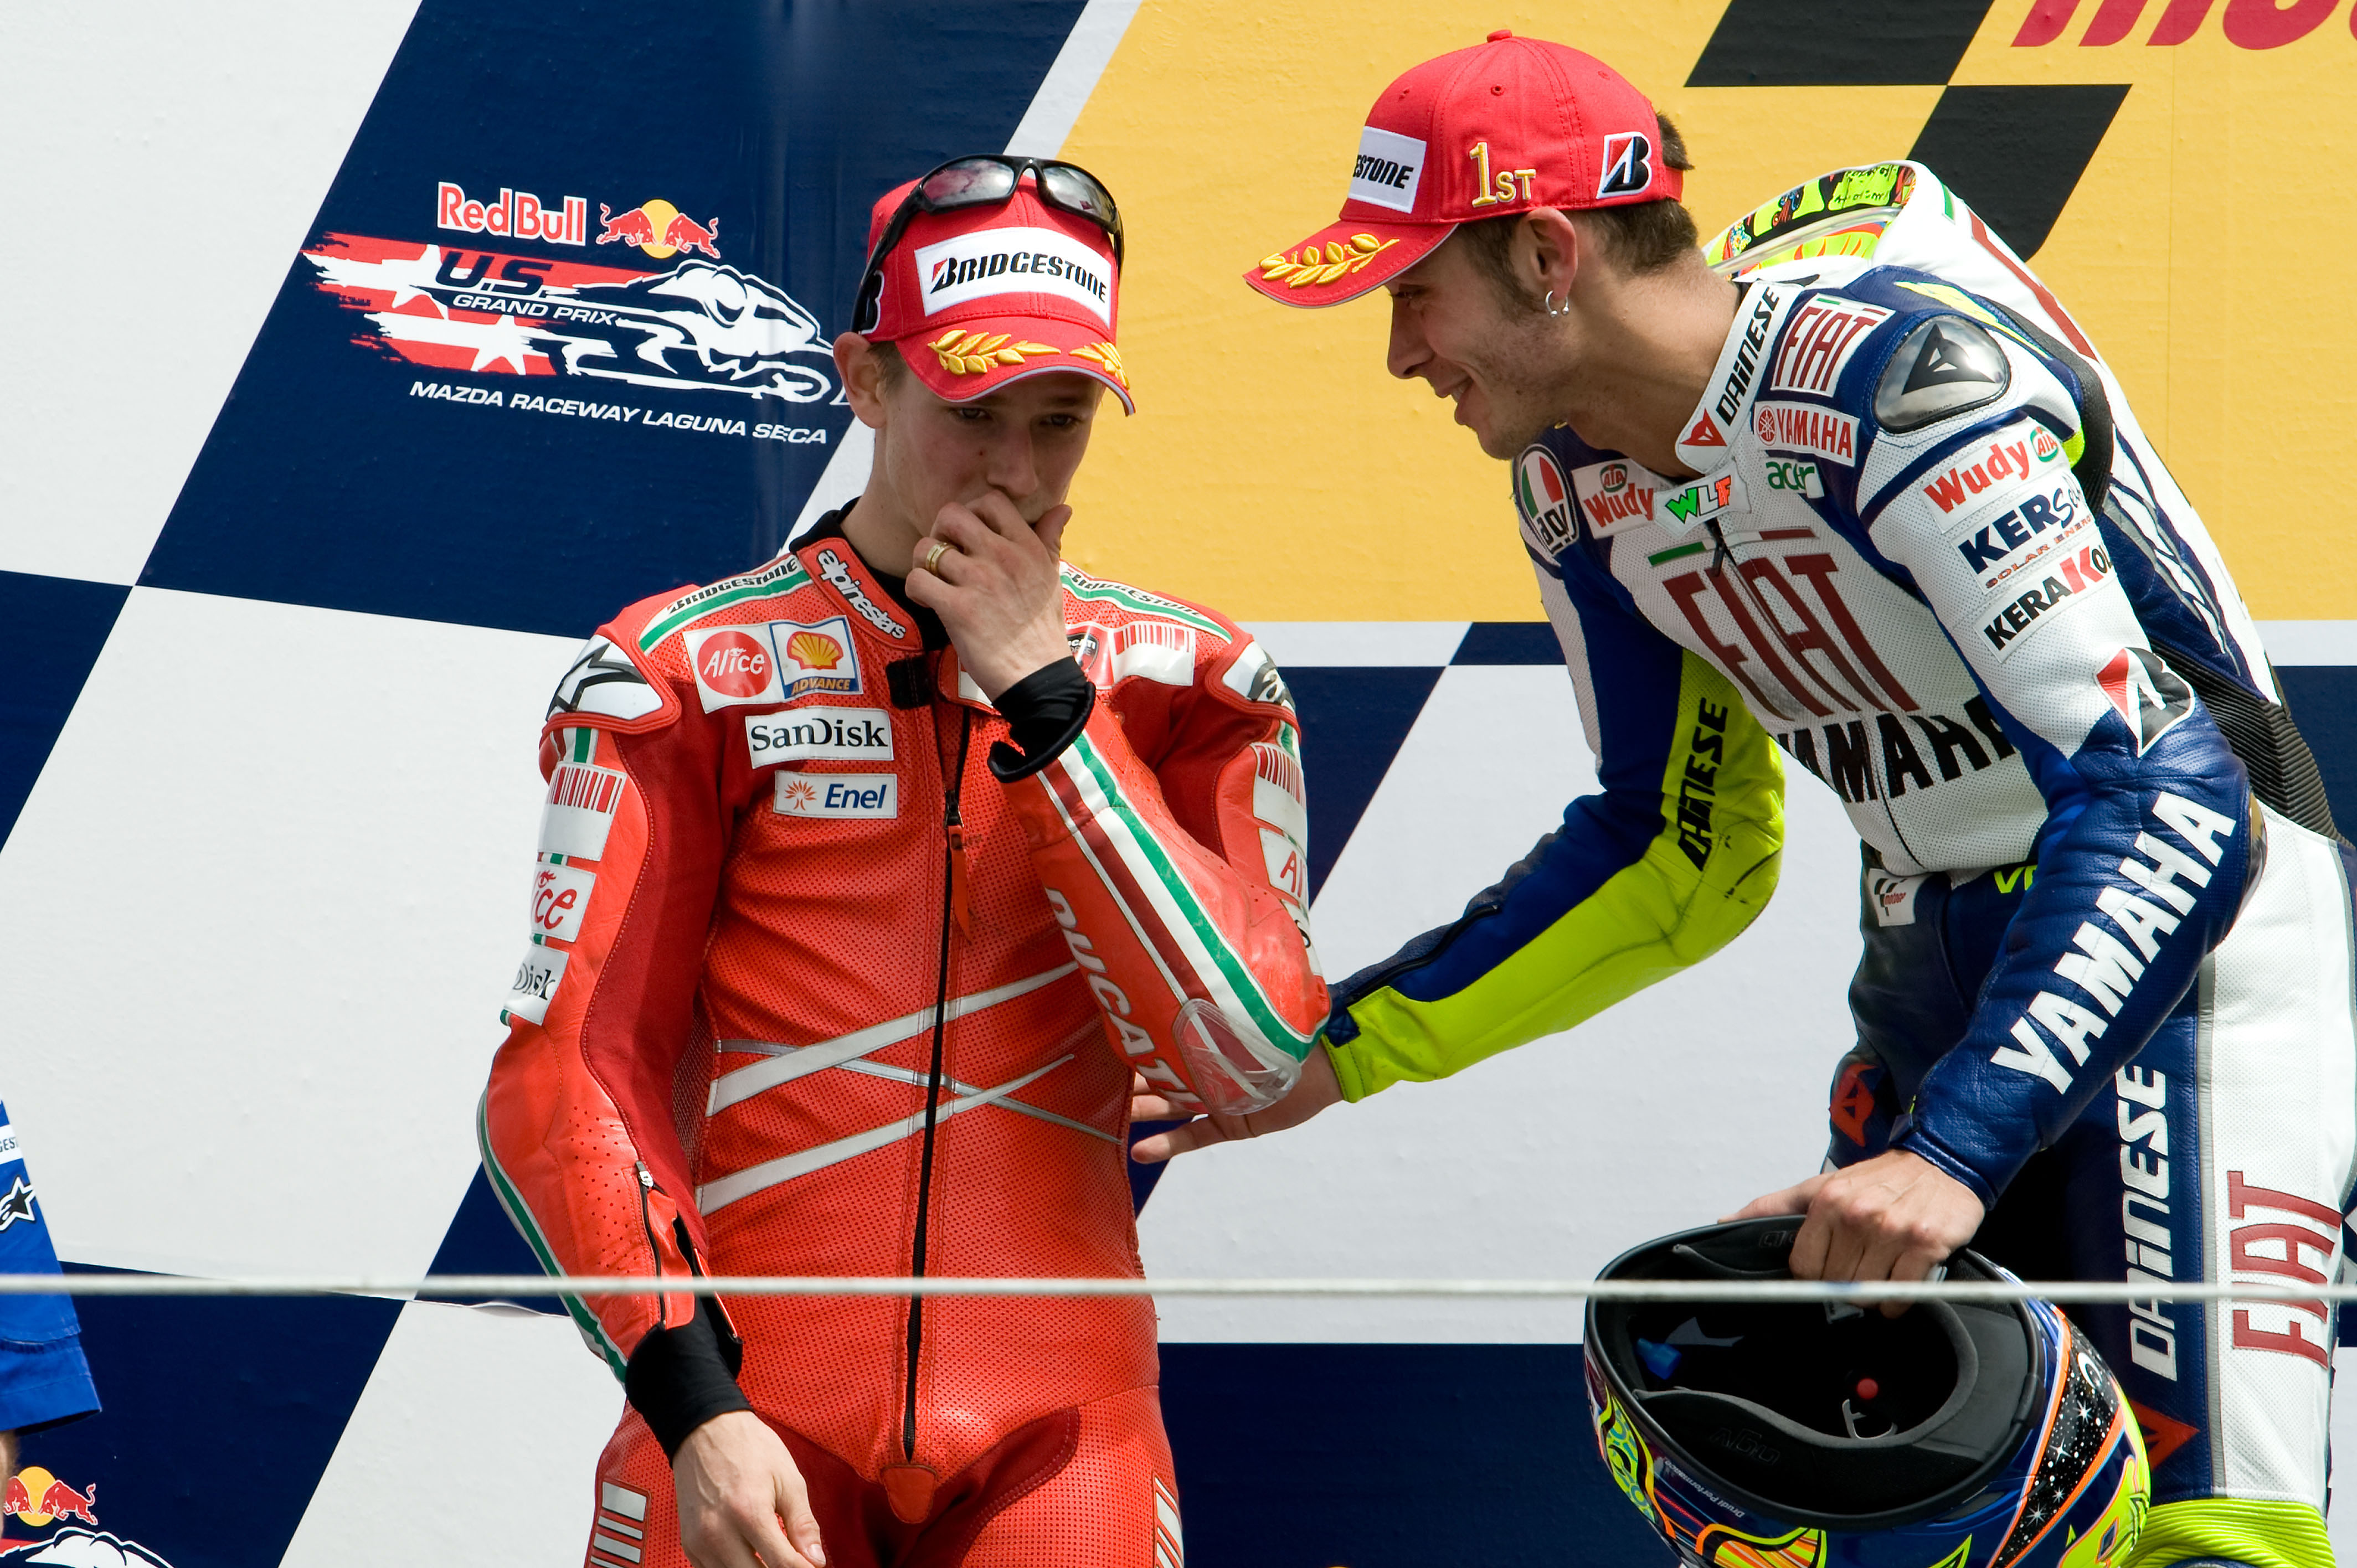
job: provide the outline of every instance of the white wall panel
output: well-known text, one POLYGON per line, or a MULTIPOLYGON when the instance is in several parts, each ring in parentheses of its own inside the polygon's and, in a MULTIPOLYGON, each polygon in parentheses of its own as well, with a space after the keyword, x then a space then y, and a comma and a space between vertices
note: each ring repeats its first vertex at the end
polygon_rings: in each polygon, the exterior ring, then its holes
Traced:
MULTIPOLYGON (((1756 1195, 1813 1173, 1824 1152, 1826 1084, 1851 1036, 1844 994, 1856 957, 1857 841, 1830 790, 1795 773, 1781 888, 1755 927, 1716 958, 1562 1036, 1535 1043, 1437 1083, 1399 1086, 1276 1137, 1184 1156, 1146 1208, 1140 1233, 1149 1275, 1588 1276, 1620 1251, 1667 1231, 1712 1220, 1756 1195)), ((1387 954, 1409 936, 1448 920, 1559 822, 1565 804, 1596 787, 1567 674, 1561 667, 1468 666, 1447 670, 1312 910, 1323 962, 1336 978, 1387 954)), ((1218 1301, 1169 1297, 1160 1304, 1166 1339, 1566 1341, 1580 1337, 1576 1304, 1218 1301)))
POLYGON ((39 1133, 43 1184, 61 1254, 82 1262, 192 1272, 423 1272, 476 1166, 471 1112, 500 1031, 496 1011, 522 935, 540 786, 533 737, 573 645, 562 639, 135 588, 0 859, 0 994, 8 997, 10 1110, 39 1133))
POLYGON ((0 356, 12 369, 0 382, 0 569, 125 583, 134 581, 288 271, 415 8, 417 0, 217 0, 178 5, 93 0, 0 7, 0 135, 8 199, 25 241, 0 251, 0 356))
POLYGON ((582 1560, 595 1494, 594 1467, 623 1405, 620 1390, 565 1318, 414 1301, 406 1305, 282 1563, 290 1568, 415 1568, 421 1564, 497 1564, 500 1568, 575 1568, 582 1560))

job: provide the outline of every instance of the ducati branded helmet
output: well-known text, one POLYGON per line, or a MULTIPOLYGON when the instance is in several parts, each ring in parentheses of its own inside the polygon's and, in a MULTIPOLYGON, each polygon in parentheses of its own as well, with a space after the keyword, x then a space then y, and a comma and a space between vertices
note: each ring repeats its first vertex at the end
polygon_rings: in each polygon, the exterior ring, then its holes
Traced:
MULTIPOLYGON (((2109 1568, 2126 1563, 2148 1507, 2149 1474, 2139 1432, 2123 1392, 2094 1348, 2045 1303, 1918 1303, 1898 1318, 1827 1303, 1671 1301, 1589 1303, 1586 1325, 1586 1387, 1599 1448, 1618 1487, 1688 1564, 1722 1568, 2109 1568)), ((1797 1218, 1726 1223, 1664 1238, 1626 1253, 1603 1271, 1602 1280, 1786 1280, 1797 1218)), ((2013 1276, 1967 1251, 1948 1264, 1952 1281, 2010 1281, 2013 1276)))

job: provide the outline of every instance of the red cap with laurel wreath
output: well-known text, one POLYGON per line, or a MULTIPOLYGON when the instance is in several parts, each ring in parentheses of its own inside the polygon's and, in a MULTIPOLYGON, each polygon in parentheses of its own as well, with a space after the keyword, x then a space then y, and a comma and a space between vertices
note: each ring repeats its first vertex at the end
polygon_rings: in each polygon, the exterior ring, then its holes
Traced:
POLYGON ((1483 44, 1426 60, 1391 82, 1368 113, 1340 218, 1286 252, 1272 253, 1244 274, 1248 285, 1283 304, 1306 306, 1333 306, 1371 291, 1433 252, 1461 222, 1542 209, 1576 209, 1678 198, 1684 179, 1663 157, 1655 112, 1646 98, 1609 66, 1580 51, 1500 29, 1483 44))
MULTIPOLYGON (((967 402, 1026 377, 1056 371, 1078 371, 1105 383, 1132 413, 1135 403, 1116 342, 1119 274, 1109 235, 1090 220, 1050 207, 1037 198, 1033 176, 1027 174, 1007 203, 916 214, 887 259, 877 326, 865 336, 896 344, 910 369, 927 387, 950 403, 967 402)), ((910 181, 885 194, 871 209, 870 251, 916 182, 910 181)))

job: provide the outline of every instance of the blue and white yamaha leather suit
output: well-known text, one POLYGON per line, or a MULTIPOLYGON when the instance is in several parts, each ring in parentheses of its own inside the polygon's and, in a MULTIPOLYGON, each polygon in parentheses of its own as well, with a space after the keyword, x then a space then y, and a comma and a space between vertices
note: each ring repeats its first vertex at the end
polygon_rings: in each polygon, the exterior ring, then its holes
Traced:
MULTIPOLYGON (((1779 827, 1760 734, 1840 795, 1865 844, 1865 954, 1851 995, 1859 1040, 1835 1072, 1833 1161, 1844 1165, 1894 1146, 1920 1154, 1993 1207, 1978 1245, 2029 1277, 2323 1283, 2337 1276, 2357 1143, 2357 1058, 2348 868, 2316 773, 2225 565, 2078 325, 1968 209, 1918 165, 1888 165, 1812 181, 1706 250, 1743 288, 1734 325, 1677 455, 1698 477, 1672 480, 1555 430, 1517 460, 1515 491, 1544 604, 1563 644, 1604 789, 1458 920, 1337 988, 1329 1047, 1353 1097, 1555 1030, 1715 948, 1766 899, 1779 827), (1610 973, 1593 950, 1641 926, 1651 970, 1610 973)), ((2160 1506, 2137 1562, 2329 1563, 2320 1518, 2332 1314, 2324 1305, 2153 1302, 2077 1311, 2134 1399, 2149 1437, 2160 1506)))

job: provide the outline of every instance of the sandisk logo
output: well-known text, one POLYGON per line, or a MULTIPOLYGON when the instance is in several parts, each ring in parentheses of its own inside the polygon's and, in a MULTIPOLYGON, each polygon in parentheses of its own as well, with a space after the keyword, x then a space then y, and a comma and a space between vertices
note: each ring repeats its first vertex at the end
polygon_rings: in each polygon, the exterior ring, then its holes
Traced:
POLYGON ((817 759, 885 760, 894 757, 890 715, 881 709, 809 708, 750 716, 746 722, 749 763, 757 768, 789 761, 817 759))

